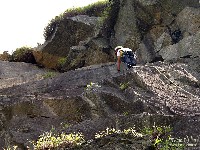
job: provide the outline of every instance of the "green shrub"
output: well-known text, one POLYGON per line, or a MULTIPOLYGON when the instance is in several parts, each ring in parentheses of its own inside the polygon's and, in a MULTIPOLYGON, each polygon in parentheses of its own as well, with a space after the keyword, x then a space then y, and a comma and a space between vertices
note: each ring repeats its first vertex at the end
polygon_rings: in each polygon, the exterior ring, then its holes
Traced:
POLYGON ((102 25, 106 22, 107 19, 111 19, 109 17, 111 12, 112 4, 111 2, 106 4, 106 8, 100 13, 100 17, 101 17, 99 21, 99 24, 102 25))
POLYGON ((125 82, 127 83, 120 83, 120 87, 118 87, 122 90, 124 90, 128 88, 129 86, 129 82, 125 82))
POLYGON ((140 131, 139 132, 134 129, 135 128, 130 128, 122 130, 110 129, 108 128, 104 131, 102 131, 98 133, 96 133, 95 138, 97 139, 102 138, 107 136, 118 135, 129 135, 126 137, 130 138, 134 138, 132 139, 138 138, 142 139, 145 141, 142 146, 146 149, 147 147, 149 148, 161 150, 184 150, 185 146, 185 145, 181 139, 176 138, 172 138, 171 134, 172 128, 168 126, 153 126, 152 128, 148 128, 146 127, 140 131))
POLYGON ((22 47, 18 48, 12 53, 12 54, 10 58, 10 61, 19 62, 33 63, 34 64, 36 63, 35 59, 33 55, 33 48, 25 46, 22 47))
POLYGON ((7 52, 9 51, 4 51, 3 54, 0 54, 0 60, 5 61, 9 61, 11 57, 11 55, 7 52))
POLYGON ((45 79, 48 78, 52 78, 56 76, 56 73, 54 72, 50 72, 50 71, 46 73, 41 76, 45 79))
MULTIPOLYGON (((183 150, 185 145, 181 139, 173 138, 172 138, 171 134, 172 128, 168 126, 153 126, 152 128, 146 127, 140 131, 136 131, 135 128, 130 128, 122 130, 117 130, 113 128, 108 128, 105 130, 95 134, 95 139, 101 139, 109 137, 107 136, 114 137, 119 137, 126 138, 130 140, 139 140, 142 145, 143 149, 148 149, 150 146, 152 149, 159 150, 183 150)), ((77 149, 80 144, 83 148, 85 143, 86 147, 88 143, 89 145, 89 141, 93 141, 94 139, 93 140, 85 141, 85 139, 82 133, 75 133, 67 134, 63 133, 59 134, 55 134, 53 130, 49 131, 51 132, 45 132, 44 134, 40 135, 38 140, 36 141, 31 142, 32 146, 34 150, 55 149, 68 149, 72 148, 77 149)))
POLYGON ((58 68, 62 68, 65 63, 67 62, 67 58, 65 57, 61 58, 58 60, 58 68))
POLYGON ((39 139, 35 142, 32 142, 34 149, 35 150, 52 149, 70 148, 72 148, 80 145, 85 142, 84 137, 82 134, 83 133, 75 133, 67 134, 63 133, 59 135, 57 135, 51 132, 51 131, 49 132, 45 132, 44 134, 40 135, 39 139))
POLYGON ((106 37, 108 38, 112 35, 114 27, 116 23, 118 16, 119 8, 120 4, 120 0, 109 0, 109 3, 106 3, 106 8, 101 12, 99 22, 98 21, 100 28, 101 26, 101 34, 106 37))
POLYGON ((172 128, 169 126, 155 126, 151 127, 146 127, 142 130, 142 134, 147 137, 147 141, 150 145, 148 146, 155 148, 155 149, 164 150, 184 150, 185 146, 182 139, 172 138, 171 134, 172 128))
POLYGON ((139 133, 133 128, 126 129, 122 130, 117 130, 113 128, 112 129, 108 128, 104 131, 102 131, 100 132, 95 134, 95 137, 96 139, 108 136, 109 135, 117 134, 121 134, 130 135, 134 137, 143 137, 143 135, 139 133))
POLYGON ((18 148, 18 146, 11 146, 7 148, 3 148, 3 150, 17 150, 18 148))
POLYGON ((106 5, 108 2, 108 0, 103 0, 105 1, 100 0, 102 1, 99 1, 95 3, 90 4, 86 6, 82 7, 67 9, 62 15, 65 17, 63 18, 68 17, 72 17, 77 15, 81 15, 96 16, 100 16, 103 10, 104 11, 106 9, 106 5))
POLYGON ((66 63, 67 59, 68 58, 60 58, 58 61, 59 66, 60 65, 64 65, 66 63))
POLYGON ((45 40, 49 40, 55 31, 55 30, 59 23, 61 19, 61 18, 57 16, 53 19, 52 19, 44 29, 44 31, 43 35, 45 40))

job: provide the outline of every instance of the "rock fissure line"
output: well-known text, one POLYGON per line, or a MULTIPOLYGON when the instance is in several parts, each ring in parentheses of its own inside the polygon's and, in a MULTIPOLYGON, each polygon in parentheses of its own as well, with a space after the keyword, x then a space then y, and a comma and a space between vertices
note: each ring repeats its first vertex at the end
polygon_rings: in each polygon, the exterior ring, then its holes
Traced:
POLYGON ((171 80, 164 74, 155 66, 151 66, 154 68, 159 72, 159 74, 163 75, 170 83, 170 84, 174 84, 175 86, 183 91, 188 94, 194 97, 195 98, 200 99, 199 97, 185 90, 179 86, 174 82, 171 80))

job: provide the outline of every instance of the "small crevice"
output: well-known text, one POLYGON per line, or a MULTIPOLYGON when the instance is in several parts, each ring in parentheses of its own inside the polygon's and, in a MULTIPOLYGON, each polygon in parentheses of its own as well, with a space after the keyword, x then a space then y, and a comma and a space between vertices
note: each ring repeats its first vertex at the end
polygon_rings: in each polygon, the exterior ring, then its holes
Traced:
POLYGON ((188 55, 180 57, 181 58, 191 58, 192 55, 188 55))

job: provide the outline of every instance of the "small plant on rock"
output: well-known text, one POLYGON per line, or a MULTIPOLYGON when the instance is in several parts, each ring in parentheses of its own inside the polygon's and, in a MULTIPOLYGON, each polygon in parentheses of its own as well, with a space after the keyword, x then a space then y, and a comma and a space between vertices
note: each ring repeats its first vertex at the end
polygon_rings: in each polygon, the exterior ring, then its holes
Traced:
POLYGON ((7 148, 3 148, 3 150, 17 150, 18 146, 10 146, 7 148))
POLYGON ((129 82, 125 82, 127 83, 120 83, 120 87, 118 87, 122 90, 124 90, 128 88, 129 86, 129 82))
MULTIPOLYGON (((155 126, 151 127, 146 127, 140 131, 136 131, 134 127, 122 130, 118 130, 113 128, 108 128, 95 134, 95 138, 97 141, 103 139, 107 139, 110 137, 117 137, 118 142, 124 142, 125 138, 126 140, 127 138, 130 143, 134 144, 134 141, 138 141, 142 148, 146 150, 183 150, 185 147, 185 145, 181 139, 173 138, 172 137, 170 133, 171 133, 172 128, 168 126, 155 126)), ((51 130, 50 132, 46 132, 40 136, 39 135, 39 139, 35 142, 32 142, 32 146, 34 150, 55 149, 76 149, 80 148, 79 146, 83 147, 88 145, 89 144, 95 140, 93 139, 90 140, 86 142, 82 133, 76 133, 66 134, 64 133, 60 134, 56 134, 51 130)))
POLYGON ((61 58, 58 60, 58 66, 62 67, 66 62, 67 60, 67 58, 65 57, 61 58))
POLYGON ((61 122, 63 123, 60 124, 63 129, 66 129, 70 127, 71 125, 68 123, 61 122))
POLYGON ((45 79, 47 78, 51 78, 57 75, 56 74, 55 72, 50 72, 50 71, 46 73, 43 75, 44 80, 45 79))
POLYGON ((86 89, 86 91, 95 90, 98 88, 102 87, 96 83, 90 82, 90 84, 87 84, 86 89))
POLYGON ((32 142, 34 149, 35 150, 51 149, 55 149, 72 148, 80 145, 85 142, 84 137, 82 134, 83 133, 75 133, 67 134, 63 133, 59 135, 57 135, 50 131, 51 132, 45 132, 44 134, 40 135, 39 139, 35 142, 32 142))
POLYGON ((155 126, 155 124, 152 128, 148 127, 145 127, 142 131, 143 135, 145 135, 148 139, 147 138, 147 143, 149 142, 150 145, 148 146, 150 147, 156 150, 156 149, 161 150, 183 150, 185 146, 182 140, 183 139, 172 138, 171 134, 172 128, 169 126, 155 126))
POLYGON ((101 132, 95 134, 95 137, 96 139, 108 136, 109 135, 117 134, 121 134, 130 135, 134 137, 142 137, 143 135, 137 132, 136 131, 134 128, 130 128, 122 130, 117 130, 113 128, 111 129, 107 128, 105 131, 101 131, 101 132))

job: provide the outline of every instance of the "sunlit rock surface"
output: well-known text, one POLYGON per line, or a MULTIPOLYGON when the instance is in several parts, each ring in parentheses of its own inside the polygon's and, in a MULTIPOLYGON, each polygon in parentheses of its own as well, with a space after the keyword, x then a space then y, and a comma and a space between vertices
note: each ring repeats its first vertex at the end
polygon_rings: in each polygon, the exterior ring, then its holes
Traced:
MULTIPOLYGON (((174 129, 174 134, 181 137, 190 136, 198 137, 200 132, 196 127, 200 125, 199 119, 200 107, 200 85, 199 81, 200 77, 196 71, 189 68, 187 64, 181 63, 174 63, 174 64, 158 62, 153 64, 149 64, 144 66, 137 66, 129 70, 125 70, 119 74, 116 70, 116 64, 110 63, 91 66, 59 74, 53 77, 36 81, 30 80, 29 82, 7 88, 0 89, 1 115, 1 128, 2 138, 1 145, 4 145, 3 139, 7 138, 21 146, 28 145, 27 139, 31 140, 35 140, 45 131, 49 131, 53 127, 59 131, 69 132, 80 131, 84 133, 88 139, 93 138, 95 133, 108 127, 113 127, 122 129, 134 126, 137 128, 155 123, 159 125, 171 125, 174 129), (63 129, 63 124, 67 124, 70 126, 63 129)), ((13 74, 17 73, 13 70, 13 74)), ((12 62, 10 65, 14 65, 12 62)))

